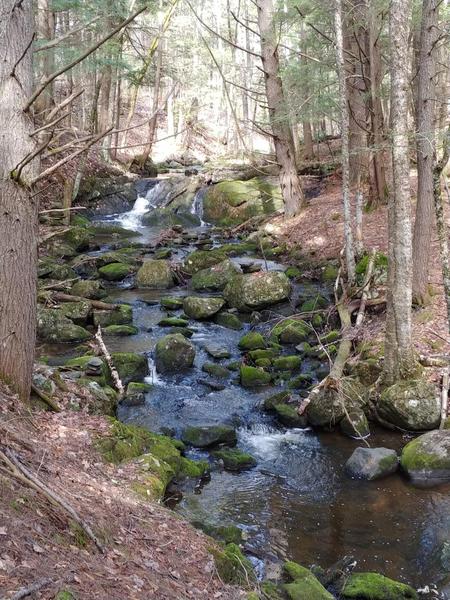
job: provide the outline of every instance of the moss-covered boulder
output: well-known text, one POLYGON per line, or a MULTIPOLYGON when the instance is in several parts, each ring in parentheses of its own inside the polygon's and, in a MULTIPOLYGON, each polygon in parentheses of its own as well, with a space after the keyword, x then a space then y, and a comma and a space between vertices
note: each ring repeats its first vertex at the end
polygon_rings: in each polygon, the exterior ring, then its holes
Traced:
POLYGON ((118 395, 115 390, 108 386, 101 385, 90 377, 77 379, 77 384, 81 387, 85 388, 90 393, 92 400, 88 405, 88 412, 91 414, 97 414, 110 416, 114 416, 117 406, 118 395))
POLYGON ((174 285, 174 280, 169 261, 163 260, 152 260, 150 259, 145 261, 138 271, 136 277, 136 285, 141 288, 167 289, 174 285))
POLYGON ((377 573, 353 573, 348 578, 341 592, 341 597, 346 599, 363 600, 418 600, 418 593, 410 586, 393 580, 377 573))
POLYGON ((286 356, 282 356, 277 358, 273 360, 273 366, 275 370, 280 371, 295 371, 301 369, 302 360, 300 356, 294 355, 290 355, 286 356))
POLYGON ((256 459, 251 455, 236 448, 227 448, 211 452, 213 453, 211 454, 217 459, 222 461, 225 469, 231 471, 241 471, 250 469, 256 465, 256 459))
POLYGON ((234 330, 240 330, 244 327, 242 323, 238 316, 232 313, 227 312, 223 311, 225 312, 220 312, 214 316, 214 322, 226 328, 234 330))
POLYGON ((178 372, 192 367, 195 357, 195 349, 192 343, 180 333, 166 335, 158 341, 155 348, 155 360, 157 371, 163 373, 178 372))
POLYGON ((347 472, 350 476, 358 479, 373 480, 381 478, 393 473, 397 470, 399 461, 397 454, 394 450, 385 448, 375 448, 357 447, 354 451, 346 463, 345 468, 347 472))
POLYGON ((251 331, 243 336, 240 340, 238 344, 239 349, 243 351, 248 351, 252 350, 265 349, 266 347, 266 343, 264 338, 259 332, 251 331))
POLYGON ((74 256, 81 251, 87 249, 93 236, 92 232, 87 228, 76 226, 67 228, 66 227, 58 234, 46 241, 44 245, 46 250, 49 255, 59 257, 70 257, 74 256))
POLYGON ((401 466, 415 484, 426 487, 437 485, 450 482, 450 430, 445 429, 428 432, 418 437, 407 444, 403 449, 401 456, 401 466))
POLYGON ((140 354, 128 352, 116 352, 111 354, 111 357, 114 365, 118 372, 123 384, 127 384, 133 381, 138 381, 149 375, 149 370, 147 358, 140 354))
POLYGON ((343 433, 352 438, 359 439, 363 439, 371 435, 367 418, 361 407, 357 406, 353 406, 348 409, 346 413, 340 422, 340 428, 343 433))
POLYGON ((145 394, 150 391, 153 387, 149 384, 143 383, 130 382, 127 386, 125 394, 121 402, 121 404, 128 406, 139 406, 145 404, 145 394))
POLYGON ((66 264, 61 264, 56 261, 51 257, 44 257, 39 259, 38 268, 38 278, 47 278, 55 280, 72 280, 77 278, 77 274, 71 267, 66 264))
POLYGON ((230 372, 227 368, 215 363, 204 363, 202 366, 202 370, 212 376, 221 379, 225 379, 230 376, 230 372))
POLYGON ((435 386, 424 380, 405 380, 397 383, 383 391, 377 406, 377 411, 382 419, 400 428, 415 431, 428 430, 436 428, 439 424, 440 420, 440 401, 435 386))
POLYGON ((287 318, 276 325, 271 332, 271 338, 282 344, 299 344, 306 341, 309 337, 311 333, 311 327, 305 321, 291 318, 287 318))
POLYGON ((284 563, 284 575, 290 582, 283 585, 283 588, 290 600, 333 600, 333 595, 326 590, 312 572, 308 569, 291 561, 284 563))
POLYGON ((271 382, 271 375, 267 372, 262 369, 255 367, 247 365, 241 365, 240 370, 240 381, 242 386, 249 388, 258 387, 262 386, 267 385, 271 382))
POLYGON ((222 247, 209 250, 196 250, 187 256, 184 262, 184 271, 191 275, 193 275, 198 272, 213 266, 223 261, 227 258, 227 254, 222 247))
POLYGON ((133 311, 131 305, 121 304, 116 306, 113 310, 102 310, 94 309, 93 314, 93 319, 96 326, 106 327, 116 325, 126 325, 131 323, 133 319, 133 311))
POLYGON ((109 325, 103 329, 103 334, 107 336, 116 336, 123 337, 132 335, 136 335, 139 331, 138 328, 132 325, 109 325))
POLYGON ((195 426, 189 427, 182 432, 182 441, 197 448, 205 448, 224 444, 225 445, 234 446, 237 442, 237 437, 235 429, 228 425, 212 425, 208 426, 195 426))
POLYGON ((240 267, 228 259, 226 259, 219 263, 218 263, 211 267, 199 271, 194 274, 191 281, 191 286, 194 291, 220 291, 224 289, 230 281, 231 281, 238 275, 242 273, 240 267))
POLYGON ((124 263, 118 262, 110 263, 98 269, 100 275, 102 279, 109 281, 121 281, 127 277, 133 270, 131 266, 124 263))
POLYGON ((89 321, 92 311, 92 306, 90 302, 84 301, 78 302, 72 302, 62 303, 60 307, 60 311, 68 318, 76 324, 79 325, 85 325, 89 321))
POLYGON ((215 297, 201 297, 187 296, 183 302, 183 308, 186 315, 191 318, 196 320, 209 319, 219 311, 223 307, 224 303, 223 298, 215 297))
POLYGON ((183 298, 176 297, 172 296, 161 297, 160 302, 161 306, 167 310, 178 310, 182 308, 183 306, 183 298))
POLYGON ((283 207, 281 193, 278 183, 257 177, 246 181, 234 180, 221 182, 208 188, 204 198, 204 218, 209 222, 225 226, 235 225, 243 222, 254 216, 268 214, 272 214, 283 207))
POLYGON ((55 309, 50 309, 38 308, 37 315, 37 334, 39 339, 43 341, 57 343, 81 342, 91 338, 92 334, 82 327, 74 323, 59 310, 55 309))
POLYGON ((346 416, 346 412, 352 411, 354 407, 362 409, 366 406, 367 396, 365 389, 358 380, 349 377, 341 379, 341 389, 337 390, 332 386, 324 386, 317 395, 312 398, 310 403, 307 408, 307 416, 310 424, 328 429, 332 429, 346 416))
POLYGON ((94 280, 83 280, 75 283, 74 284, 71 289, 71 295, 77 296, 89 299, 99 299, 103 298, 107 295, 107 291, 103 287, 100 281, 94 280))
POLYGON ((189 322, 188 320, 181 317, 165 317, 158 322, 158 326, 165 327, 179 327, 183 328, 187 327, 187 326, 189 322))
POLYGON ((297 406, 292 404, 285 404, 281 403, 279 404, 275 404, 273 411, 278 421, 283 425, 288 428, 303 428, 307 427, 307 419, 304 414, 300 415, 297 410, 297 406))
POLYGON ((373 385, 377 380, 381 374, 382 370, 382 366, 379 360, 375 358, 369 358, 365 360, 360 360, 356 365, 354 371, 357 376, 362 383, 367 386, 373 385))
POLYGON ((256 577, 251 563, 243 554, 238 545, 230 543, 223 549, 217 547, 211 548, 211 552, 214 558, 218 574, 223 582, 243 586, 247 586, 255 581, 256 577))
POLYGON ((233 278, 226 286, 224 290, 224 296, 230 306, 234 307, 240 310, 249 312, 279 303, 289 297, 291 290, 291 285, 289 280, 283 272, 269 271, 239 275, 233 278))

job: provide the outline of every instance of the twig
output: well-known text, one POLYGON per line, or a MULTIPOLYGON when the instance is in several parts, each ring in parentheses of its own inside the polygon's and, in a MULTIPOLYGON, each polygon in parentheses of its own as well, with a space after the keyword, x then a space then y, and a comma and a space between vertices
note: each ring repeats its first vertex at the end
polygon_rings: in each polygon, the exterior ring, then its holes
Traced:
MULTIPOLYGON (((24 587, 19 590, 12 596, 11 596, 10 600, 20 600, 40 590, 52 582, 51 578, 46 578, 39 580, 28 586, 24 587)), ((2 600, 6 600, 5 596, 2 600)))

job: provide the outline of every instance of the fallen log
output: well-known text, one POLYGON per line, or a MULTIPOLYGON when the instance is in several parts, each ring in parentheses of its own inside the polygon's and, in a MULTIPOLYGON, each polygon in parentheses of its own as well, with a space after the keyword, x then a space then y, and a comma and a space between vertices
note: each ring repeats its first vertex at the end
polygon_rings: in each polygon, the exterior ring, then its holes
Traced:
POLYGON ((91 307, 101 310, 114 310, 121 305, 117 304, 106 303, 99 300, 88 299, 80 296, 75 296, 60 292, 56 292, 52 297, 55 301, 62 302, 82 302, 80 301, 88 302, 93 306, 91 307))

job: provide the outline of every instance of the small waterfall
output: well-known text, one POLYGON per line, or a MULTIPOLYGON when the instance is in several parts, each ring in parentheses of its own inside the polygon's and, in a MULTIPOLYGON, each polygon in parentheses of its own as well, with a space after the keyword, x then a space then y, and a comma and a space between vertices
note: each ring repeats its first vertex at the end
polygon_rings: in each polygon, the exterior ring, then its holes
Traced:
POLYGON ((208 188, 204 187, 197 191, 194 197, 193 202, 191 209, 191 213, 197 216, 200 220, 200 226, 204 226, 208 225, 203 219, 203 200, 208 188))
POLYGON ((152 385, 162 385, 163 381, 159 378, 159 376, 157 372, 155 363, 152 357, 149 356, 148 359, 149 372, 150 374, 146 377, 145 378, 145 382, 152 385))
POLYGON ((138 196, 131 211, 129 211, 121 215, 117 220, 125 228, 135 230, 141 226, 142 216, 152 208, 155 208, 154 200, 156 200, 158 195, 158 189, 161 183, 157 182, 152 188, 148 190, 145 196, 138 196))

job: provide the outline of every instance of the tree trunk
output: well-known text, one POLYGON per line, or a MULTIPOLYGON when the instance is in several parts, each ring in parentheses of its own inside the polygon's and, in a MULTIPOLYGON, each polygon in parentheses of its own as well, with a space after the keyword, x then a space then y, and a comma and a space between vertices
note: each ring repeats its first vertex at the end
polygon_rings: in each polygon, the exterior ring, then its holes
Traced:
MULTIPOLYGON (((51 9, 50 0, 37 0, 37 7, 36 19, 37 27, 37 32, 39 40, 47 42, 51 41, 54 37, 55 23, 54 18, 54 14, 51 9)), ((54 50, 50 49, 42 52, 41 67, 42 81, 46 79, 54 70, 54 50)), ((41 112, 49 109, 53 102, 53 84, 50 84, 37 101, 35 106, 36 112, 41 112)))
POLYGON ((32 120, 22 109, 32 92, 32 57, 31 42, 34 29, 32 1, 3 0, 2 7, 3 16, 0 31, 0 116, 0 258, 0 364, 0 378, 10 385, 24 400, 28 399, 30 391, 35 345, 37 268, 37 234, 38 212, 37 199, 30 195, 26 182, 36 176, 39 165, 37 159, 24 168, 19 181, 14 181, 11 174, 24 157, 35 149, 30 134, 33 128, 32 120))
POLYGON ((413 374, 415 365, 411 333, 412 269, 412 236, 411 225, 408 138, 408 116, 407 112, 409 87, 408 49, 409 27, 411 12, 410 0, 391 0, 389 15, 389 31, 391 51, 391 124, 393 179, 393 194, 389 201, 388 214, 388 260, 387 310, 385 340, 384 381, 388 386, 400 379, 407 378, 413 374))
POLYGON ((273 0, 257 0, 258 17, 261 45, 261 51, 269 116, 274 142, 277 161, 280 168, 279 178, 285 207, 285 217, 290 218, 299 213, 303 206, 304 200, 303 192, 296 168, 294 146, 282 84, 279 72, 278 44, 276 39, 273 21, 273 0))
POLYGON ((335 43, 339 88, 339 98, 341 122, 342 160, 342 188, 343 204, 344 226, 345 250, 346 264, 348 281, 351 285, 355 278, 355 261, 353 239, 351 207, 350 202, 350 171, 349 148, 349 112, 348 108, 343 41, 341 0, 335 0, 334 14, 336 45, 335 43))
POLYGON ((423 0, 418 59, 417 92, 417 104, 416 108, 417 126, 416 146, 417 150, 417 171, 418 181, 416 214, 413 239, 413 300, 420 305, 425 305, 429 300, 428 287, 429 251, 432 239, 433 219, 433 166, 435 155, 435 99, 436 95, 435 76, 435 50, 437 39, 439 35, 438 24, 438 10, 439 0, 423 0))
POLYGON ((161 98, 162 65, 164 42, 162 30, 160 29, 159 35, 160 37, 157 52, 155 82, 153 92, 153 101, 151 109, 151 117, 149 122, 148 139, 147 145, 141 157, 141 167, 143 168, 152 151, 153 146, 158 125, 158 114, 160 106, 161 98))
POLYGON ((303 121, 302 125, 304 146, 304 159, 314 159, 314 151, 312 130, 310 121, 303 121))

